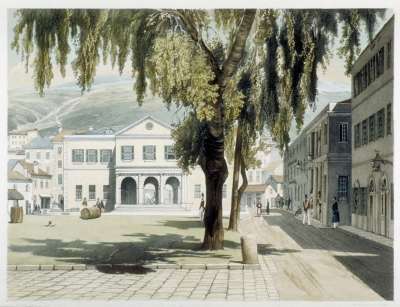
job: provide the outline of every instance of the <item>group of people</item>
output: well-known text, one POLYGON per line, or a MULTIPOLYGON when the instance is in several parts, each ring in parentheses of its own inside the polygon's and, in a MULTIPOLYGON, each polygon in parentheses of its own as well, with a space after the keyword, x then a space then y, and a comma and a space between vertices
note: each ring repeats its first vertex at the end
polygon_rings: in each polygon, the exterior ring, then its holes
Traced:
MULTIPOLYGON (((103 200, 99 201, 101 200, 98 198, 97 199, 96 204, 93 206, 98 208, 102 211, 100 212, 104 212, 105 208, 105 206, 103 200)), ((85 196, 82 202, 82 207, 87 207, 88 205, 86 197, 85 196)))
MULTIPOLYGON (((305 198, 303 204, 303 224, 306 224, 311 225, 311 212, 313 208, 313 200, 312 198, 308 199, 307 194, 305 194, 305 198)), ((339 209, 337 199, 336 197, 333 197, 332 204, 332 222, 333 228, 337 228, 338 225, 340 221, 339 209)), ((321 204, 317 199, 318 208, 319 212, 319 216, 321 216, 321 204)))

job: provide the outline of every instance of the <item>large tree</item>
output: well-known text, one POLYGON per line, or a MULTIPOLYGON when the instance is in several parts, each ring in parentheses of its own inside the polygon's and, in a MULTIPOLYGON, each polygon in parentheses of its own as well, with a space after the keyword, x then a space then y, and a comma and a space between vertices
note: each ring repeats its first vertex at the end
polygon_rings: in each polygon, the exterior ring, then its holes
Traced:
POLYGON ((33 66, 35 86, 39 93, 43 95, 45 87, 50 85, 53 78, 54 59, 64 76, 69 54, 73 49, 75 56, 72 66, 78 84, 83 91, 90 89, 100 60, 109 60, 122 72, 129 59, 134 80, 134 89, 140 104, 143 100, 148 84, 153 93, 163 98, 167 105, 174 103, 185 108, 186 116, 173 132, 180 165, 187 169, 197 164, 201 166, 206 178, 206 199, 204 249, 223 249, 222 190, 228 171, 224 155, 225 134, 232 129, 242 113, 243 95, 236 89, 239 81, 238 70, 244 61, 251 61, 262 56, 262 52, 244 52, 253 49, 266 50, 265 60, 269 61, 280 52, 283 61, 274 60, 274 65, 265 64, 265 71, 260 75, 266 80, 259 94, 259 128, 267 124, 280 144, 287 144, 288 138, 287 118, 293 115, 301 127, 306 101, 315 99, 316 66, 328 56, 326 41, 338 34, 338 25, 342 27, 342 45, 340 52, 347 60, 347 69, 351 67, 359 46, 360 26, 362 20, 371 34, 376 20, 375 10, 339 10, 335 11, 299 10, 257 10, 253 9, 231 10, 137 10, 133 9, 117 10, 74 10, 70 9, 50 10, 18 10, 13 47, 22 52, 28 67, 29 55, 34 54, 33 66), (278 82, 274 82, 274 70, 282 72, 278 82), (272 41, 281 46, 274 51, 272 41))

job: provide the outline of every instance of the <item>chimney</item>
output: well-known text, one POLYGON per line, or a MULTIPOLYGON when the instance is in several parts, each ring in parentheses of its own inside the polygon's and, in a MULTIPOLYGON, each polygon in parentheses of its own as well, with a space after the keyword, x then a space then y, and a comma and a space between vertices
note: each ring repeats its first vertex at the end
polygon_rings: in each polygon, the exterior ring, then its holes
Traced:
POLYGON ((39 168, 38 163, 39 162, 35 161, 34 160, 33 167, 34 174, 38 174, 38 170, 39 168))

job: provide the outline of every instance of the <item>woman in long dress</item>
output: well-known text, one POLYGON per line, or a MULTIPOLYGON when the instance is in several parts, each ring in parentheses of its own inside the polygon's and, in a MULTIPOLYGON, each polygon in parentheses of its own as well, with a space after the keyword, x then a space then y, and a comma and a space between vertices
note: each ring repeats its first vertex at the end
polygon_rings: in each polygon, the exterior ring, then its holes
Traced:
POLYGON ((338 225, 340 221, 340 218, 338 205, 336 197, 333 198, 332 211, 332 218, 333 228, 336 228, 338 225))

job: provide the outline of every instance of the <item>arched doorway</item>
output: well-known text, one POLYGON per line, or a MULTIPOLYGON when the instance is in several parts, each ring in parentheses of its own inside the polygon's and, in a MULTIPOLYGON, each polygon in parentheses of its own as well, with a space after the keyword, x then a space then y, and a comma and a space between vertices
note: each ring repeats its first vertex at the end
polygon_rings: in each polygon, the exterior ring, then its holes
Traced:
POLYGON ((144 200, 144 204, 147 205, 154 205, 159 204, 159 184, 156 178, 152 177, 147 177, 144 183, 144 195, 143 193, 144 200))
POLYGON ((389 222, 389 200, 389 194, 388 185, 386 177, 381 178, 381 199, 380 220, 380 234, 384 236, 389 236, 389 226, 388 228, 389 222))
POLYGON ((128 205, 138 204, 137 203, 137 187, 136 182, 133 178, 129 177, 126 178, 125 177, 121 183, 121 204, 128 205))
POLYGON ((166 180, 164 198, 164 202, 167 204, 178 204, 179 202, 179 184, 180 186, 179 180, 175 177, 170 177, 166 180))
POLYGON ((367 230, 372 232, 376 232, 376 228, 375 215, 376 217, 375 210, 374 202, 375 196, 375 183, 374 179, 370 179, 368 188, 369 190, 369 198, 367 214, 367 230))

